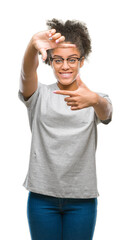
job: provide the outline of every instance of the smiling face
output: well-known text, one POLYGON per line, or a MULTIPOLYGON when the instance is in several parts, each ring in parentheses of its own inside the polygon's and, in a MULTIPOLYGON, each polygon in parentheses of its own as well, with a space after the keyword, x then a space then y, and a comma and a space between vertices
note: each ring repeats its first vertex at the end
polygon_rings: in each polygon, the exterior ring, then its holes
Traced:
POLYGON ((53 69, 55 76, 58 81, 58 86, 62 89, 67 89, 68 87, 68 85, 73 87, 72 89, 74 88, 73 86, 77 87, 76 82, 75 80, 78 73, 79 73, 79 69, 83 66, 84 62, 84 57, 79 61, 77 60, 75 61, 71 58, 79 58, 81 57, 80 54, 79 50, 75 47, 76 48, 57 48, 53 49, 51 54, 52 58, 55 58, 55 60, 51 61, 50 63, 53 69), (61 63, 61 58, 66 59, 70 58, 72 59, 68 60, 68 63, 65 59, 63 63, 62 61, 61 63), (59 60, 57 61, 56 59, 60 59, 60 62, 59 60))

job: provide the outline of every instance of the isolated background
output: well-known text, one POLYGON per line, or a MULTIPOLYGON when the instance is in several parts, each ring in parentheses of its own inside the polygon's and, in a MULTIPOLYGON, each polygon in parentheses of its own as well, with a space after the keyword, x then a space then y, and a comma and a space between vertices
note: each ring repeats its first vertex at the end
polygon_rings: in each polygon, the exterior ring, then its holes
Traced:
MULTIPOLYGON (((73 1, 54 1, 28 0, 18 1, 14 0, 10 1, 5 0, 0 6, 0 58, 1 76, 0 83, 1 89, 0 96, 1 109, 0 107, 1 117, 0 131, 1 141, 0 198, 0 209, 1 225, 0 238, 17 240, 30 239, 26 211, 28 192, 22 185, 28 169, 31 137, 26 107, 18 98, 19 83, 19 79, 22 59, 27 45, 31 38, 35 33, 46 29, 46 20, 56 18, 64 20, 71 19, 77 19, 86 23, 92 40, 92 52, 87 62, 81 70, 81 77, 85 84, 93 91, 103 92, 108 94, 112 101, 114 110, 112 122, 108 125, 98 124, 98 144, 96 156, 98 185, 100 195, 98 199, 98 211, 96 228, 95 229, 94 240, 116 240, 131 239, 130 225, 131 205, 131 173, 130 163, 131 159, 130 148, 131 150, 130 141, 131 130, 130 121, 131 117, 130 108, 130 85, 131 73, 130 69, 131 49, 131 14, 130 1, 124 0, 101 0, 73 1)), ((40 64, 38 70, 39 81, 46 84, 57 82, 49 66, 43 64, 40 57, 40 64)))

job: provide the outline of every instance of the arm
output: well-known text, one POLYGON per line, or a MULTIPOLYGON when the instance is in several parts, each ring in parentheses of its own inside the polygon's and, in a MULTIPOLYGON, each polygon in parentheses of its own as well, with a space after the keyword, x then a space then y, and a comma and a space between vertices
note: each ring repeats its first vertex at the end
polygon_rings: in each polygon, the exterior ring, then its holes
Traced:
POLYGON ((67 97, 63 100, 67 101, 67 105, 70 106, 71 106, 71 110, 76 110, 81 109, 87 107, 94 107, 96 114, 100 120, 107 120, 111 118, 112 116, 112 104, 105 98, 100 96, 95 92, 91 91, 81 79, 79 73, 76 78, 78 88, 76 90, 72 91, 62 90, 57 90, 53 92, 57 94, 69 95, 71 97, 67 97))
POLYGON ((37 74, 36 71, 39 63, 38 58, 39 51, 41 53, 43 60, 46 60, 47 56, 47 50, 59 47, 66 47, 64 48, 73 47, 77 47, 73 44, 61 44, 65 39, 66 38, 59 33, 58 32, 57 34, 55 29, 51 29, 51 30, 39 32, 33 35, 33 36, 29 43, 27 48, 23 59, 20 77, 20 90, 26 100, 36 91, 38 84, 37 74), (59 43, 57 42, 59 39, 59 43), (51 38, 49 37, 52 36, 51 38))
POLYGON ((26 101, 35 91, 36 91, 38 83, 37 77, 37 73, 36 71, 39 63, 38 60, 38 50, 34 47, 33 42, 33 38, 32 38, 28 45, 26 50, 25 53, 22 64, 20 76, 20 90, 22 93, 26 101))
POLYGON ((96 95, 95 101, 93 105, 95 111, 97 115, 100 120, 106 120, 111 118, 112 114, 112 104, 108 102, 108 100, 103 97, 102 97, 97 94, 96 95))

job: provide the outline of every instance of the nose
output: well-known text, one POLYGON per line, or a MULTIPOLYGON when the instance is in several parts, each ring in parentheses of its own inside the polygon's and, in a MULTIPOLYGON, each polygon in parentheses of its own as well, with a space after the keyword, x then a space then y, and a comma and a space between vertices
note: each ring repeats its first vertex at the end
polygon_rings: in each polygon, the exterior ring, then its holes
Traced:
POLYGON ((63 64, 62 65, 62 69, 65 69, 63 70, 68 69, 69 69, 69 64, 68 66, 67 60, 64 60, 63 64))

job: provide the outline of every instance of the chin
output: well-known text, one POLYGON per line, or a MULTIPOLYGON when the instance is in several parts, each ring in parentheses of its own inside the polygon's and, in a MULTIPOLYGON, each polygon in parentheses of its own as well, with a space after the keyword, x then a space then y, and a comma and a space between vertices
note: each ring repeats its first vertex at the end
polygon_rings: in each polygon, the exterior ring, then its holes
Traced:
POLYGON ((57 77, 57 81, 61 83, 63 85, 68 85, 72 84, 75 80, 77 78, 73 79, 66 79, 62 80, 64 79, 58 79, 57 77))

